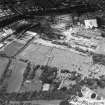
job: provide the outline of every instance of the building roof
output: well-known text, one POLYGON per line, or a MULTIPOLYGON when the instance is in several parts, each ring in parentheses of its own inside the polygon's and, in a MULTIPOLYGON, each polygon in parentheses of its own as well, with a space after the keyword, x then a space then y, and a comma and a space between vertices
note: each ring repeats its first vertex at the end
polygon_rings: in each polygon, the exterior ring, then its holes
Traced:
MULTIPOLYGON (((1 3, 2 4, 5 6, 5 5, 9 5, 7 6, 9 7, 13 10, 17 12, 18 12, 22 13, 20 12, 32 11, 33 9, 37 11, 38 9, 42 9, 40 10, 45 9, 43 10, 49 9, 56 8, 54 9, 63 8, 68 8, 69 10, 69 7, 73 7, 73 6, 77 8, 76 6, 79 6, 81 7, 81 9, 85 8, 80 6, 83 6, 81 5, 89 5, 87 6, 88 8, 91 3, 89 4, 90 1, 88 0, 89 1, 77 0, 2 0, 1 3)), ((95 5, 94 3, 96 2, 92 3, 95 5)))
POLYGON ((48 91, 50 87, 50 84, 47 84, 47 83, 43 85, 43 89, 41 90, 45 91, 48 91))

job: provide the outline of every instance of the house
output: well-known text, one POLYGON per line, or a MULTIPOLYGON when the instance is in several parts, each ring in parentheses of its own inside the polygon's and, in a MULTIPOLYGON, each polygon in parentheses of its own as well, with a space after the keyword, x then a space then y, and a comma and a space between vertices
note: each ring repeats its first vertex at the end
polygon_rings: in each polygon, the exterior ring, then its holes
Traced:
POLYGON ((93 28, 93 27, 97 28, 98 27, 97 20, 95 19, 87 19, 89 20, 84 20, 85 26, 85 28, 93 28))

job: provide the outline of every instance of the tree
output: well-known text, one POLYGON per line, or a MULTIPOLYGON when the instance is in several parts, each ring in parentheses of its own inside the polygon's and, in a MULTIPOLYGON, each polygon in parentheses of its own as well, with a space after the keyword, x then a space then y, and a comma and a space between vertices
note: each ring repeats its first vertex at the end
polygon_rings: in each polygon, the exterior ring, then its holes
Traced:
POLYGON ((64 101, 61 101, 59 105, 70 105, 68 101, 66 100, 62 100, 64 101))
POLYGON ((27 65, 26 69, 23 75, 23 80, 24 82, 27 78, 31 69, 31 64, 30 61, 27 65))

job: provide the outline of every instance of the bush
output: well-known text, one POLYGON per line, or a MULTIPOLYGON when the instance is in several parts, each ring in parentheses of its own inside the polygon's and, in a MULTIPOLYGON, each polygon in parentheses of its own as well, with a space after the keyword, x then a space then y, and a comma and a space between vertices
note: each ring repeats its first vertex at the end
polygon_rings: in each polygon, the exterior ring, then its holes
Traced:
POLYGON ((105 88, 105 81, 100 79, 97 83, 100 88, 105 88))

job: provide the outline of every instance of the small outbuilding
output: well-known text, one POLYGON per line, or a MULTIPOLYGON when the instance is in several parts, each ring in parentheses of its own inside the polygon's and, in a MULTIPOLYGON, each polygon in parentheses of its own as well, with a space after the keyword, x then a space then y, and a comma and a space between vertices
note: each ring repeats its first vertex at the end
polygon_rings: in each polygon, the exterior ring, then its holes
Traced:
POLYGON ((50 84, 45 83, 43 86, 42 91, 49 91, 50 87, 50 84))

